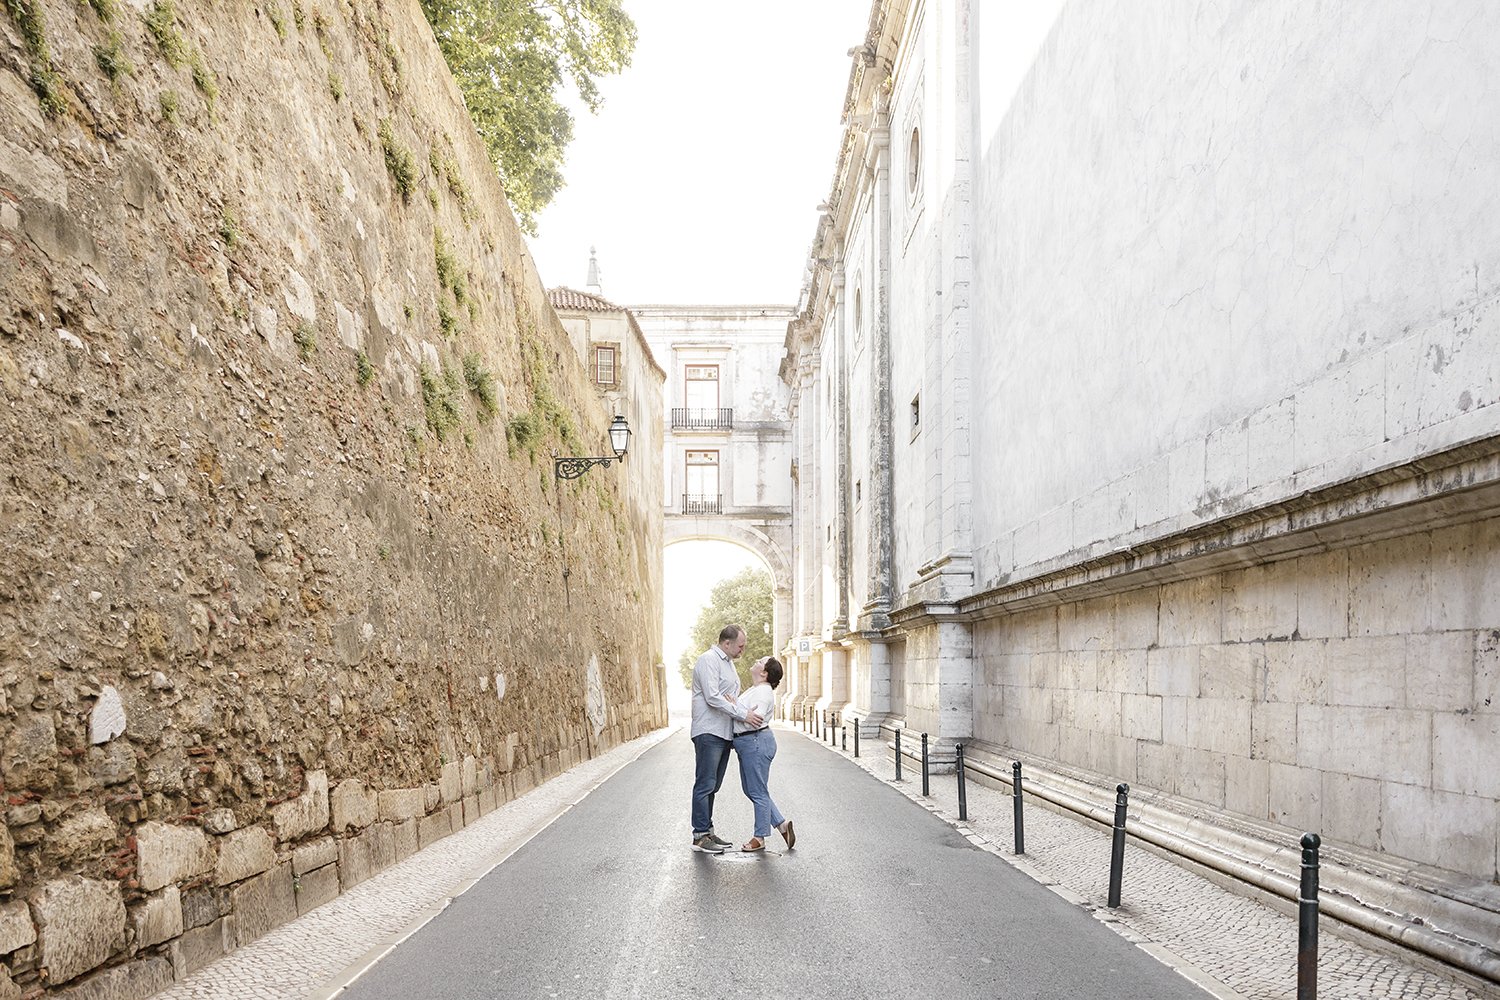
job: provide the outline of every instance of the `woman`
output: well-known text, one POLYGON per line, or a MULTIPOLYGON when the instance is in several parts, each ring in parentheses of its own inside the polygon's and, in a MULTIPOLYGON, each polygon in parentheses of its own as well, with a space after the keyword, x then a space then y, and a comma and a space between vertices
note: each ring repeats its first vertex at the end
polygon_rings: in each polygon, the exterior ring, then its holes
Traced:
POLYGON ((742 788, 754 805, 754 836, 741 847, 743 852, 756 852, 765 850, 764 841, 773 826, 781 833, 789 850, 795 845, 795 835, 792 822, 781 814, 769 794, 768 785, 769 771, 778 747, 768 721, 773 716, 775 700, 773 691, 779 684, 784 672, 779 660, 767 657, 755 662, 750 669, 752 686, 737 698, 738 704, 758 713, 766 722, 757 728, 747 728, 743 722, 735 722, 734 746, 739 763, 742 788))

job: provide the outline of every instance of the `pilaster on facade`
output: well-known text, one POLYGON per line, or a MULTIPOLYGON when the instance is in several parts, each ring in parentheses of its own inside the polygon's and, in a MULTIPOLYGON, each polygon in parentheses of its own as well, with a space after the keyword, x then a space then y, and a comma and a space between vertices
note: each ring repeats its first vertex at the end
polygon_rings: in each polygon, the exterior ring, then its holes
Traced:
POLYGON ((938 262, 942 269, 939 372, 942 399, 940 452, 942 493, 937 512, 940 525, 938 556, 920 571, 925 581, 935 574, 942 575, 944 596, 967 593, 973 582, 972 482, 971 427, 974 419, 971 380, 973 357, 973 324, 970 296, 973 250, 972 161, 973 129, 969 18, 970 0, 956 0, 944 5, 945 25, 936 42, 947 50, 940 61, 944 81, 939 91, 947 97, 942 134, 952 154, 945 158, 952 173, 941 205, 938 262))
POLYGON ((893 472, 892 468, 893 422, 891 383, 890 310, 891 253, 889 116, 882 99, 868 134, 865 162, 872 194, 871 205, 875 263, 872 328, 870 332, 870 371, 868 389, 871 395, 871 421, 867 460, 871 487, 867 541, 867 597, 858 621, 860 631, 876 631, 889 627, 893 593, 892 512, 893 472))
POLYGON ((841 639, 849 630, 850 579, 849 575, 850 441, 848 374, 849 361, 848 354, 849 334, 845 298, 845 270, 841 263, 834 267, 830 282, 832 320, 827 329, 832 338, 833 359, 834 470, 836 478, 833 499, 834 580, 838 591, 828 632, 833 640, 841 639))
POLYGON ((862 736, 877 736, 880 728, 892 719, 891 707, 892 701, 890 661, 890 639, 882 633, 863 631, 849 635, 851 688, 849 710, 851 717, 860 725, 862 736))

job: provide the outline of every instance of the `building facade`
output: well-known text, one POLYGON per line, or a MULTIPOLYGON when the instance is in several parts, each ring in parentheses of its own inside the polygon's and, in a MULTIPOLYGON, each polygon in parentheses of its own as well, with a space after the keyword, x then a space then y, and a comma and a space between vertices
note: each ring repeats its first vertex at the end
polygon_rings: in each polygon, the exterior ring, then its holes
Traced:
POLYGON ((1500 102, 1483 55, 1500 45, 1500 11, 1479 1, 1390 7, 1274 2, 1220 9, 1181 0, 1144 7, 1105 0, 1058 2, 1041 30, 978 0, 877 0, 848 79, 843 146, 782 360, 796 456, 792 699, 857 716, 869 737, 884 723, 930 733, 942 751, 961 741, 1103 789, 1125 780, 1162 807, 1273 840, 1314 829, 1339 848, 1411 872, 1436 893, 1488 899, 1500 868, 1500 384, 1500 193, 1487 179, 1500 149, 1500 102))
POLYGON ((790 636, 792 582, 790 469, 792 462, 787 386, 777 377, 784 333, 796 310, 787 306, 642 305, 630 307, 665 373, 661 461, 665 544, 694 539, 730 541, 755 553, 765 562, 773 582, 776 649, 790 636))
MULTIPOLYGON (((625 417, 632 433, 626 458, 616 466, 589 474, 618 474, 633 514, 629 526, 641 575, 649 583, 648 600, 653 622, 661 622, 664 585, 662 521, 655 514, 662 504, 662 392, 666 375, 657 363, 631 311, 602 298, 595 283, 591 292, 562 287, 548 290, 551 304, 580 358, 608 413, 625 417)), ((660 656, 664 641, 658 630, 652 646, 658 653, 652 681, 665 690, 665 665, 660 656)), ((602 441, 594 455, 610 454, 602 441)), ((590 281, 594 281, 596 265, 591 261, 590 281)))

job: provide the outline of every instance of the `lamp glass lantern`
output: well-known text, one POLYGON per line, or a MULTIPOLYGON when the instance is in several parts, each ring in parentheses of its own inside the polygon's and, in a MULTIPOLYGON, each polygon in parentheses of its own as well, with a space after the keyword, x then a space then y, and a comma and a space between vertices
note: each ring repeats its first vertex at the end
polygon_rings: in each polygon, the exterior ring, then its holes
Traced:
POLYGON ((625 418, 621 415, 616 415, 613 420, 608 430, 608 435, 616 458, 623 459, 628 449, 629 441, 632 433, 625 418))

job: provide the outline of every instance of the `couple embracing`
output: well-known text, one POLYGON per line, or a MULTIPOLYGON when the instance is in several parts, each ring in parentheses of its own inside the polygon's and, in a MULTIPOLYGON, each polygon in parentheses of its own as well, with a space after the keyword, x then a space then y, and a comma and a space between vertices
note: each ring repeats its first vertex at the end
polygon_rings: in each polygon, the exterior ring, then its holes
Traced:
POLYGON ((698 658, 693 669, 691 735, 695 750, 696 765, 692 801, 692 845, 695 850, 720 855, 731 843, 714 834, 712 805, 726 773, 731 746, 738 757, 742 789, 754 805, 754 836, 740 848, 746 852, 762 851, 773 827, 781 834, 790 850, 796 841, 792 822, 781 815, 768 791, 769 770, 776 751, 776 741, 769 724, 774 710, 774 691, 783 677, 783 667, 777 659, 767 656, 751 666, 751 687, 742 694, 733 661, 742 653, 747 642, 744 628, 732 624, 722 629, 717 643, 698 658))

